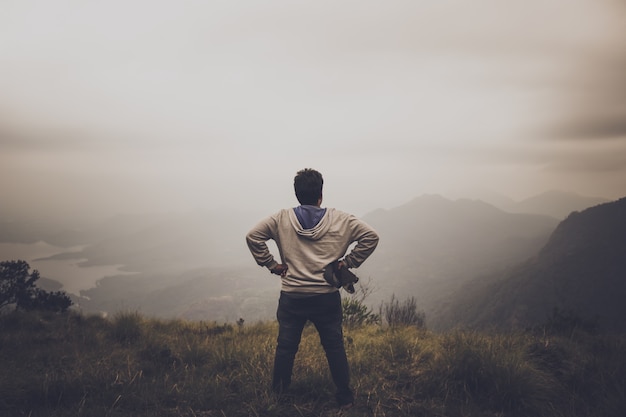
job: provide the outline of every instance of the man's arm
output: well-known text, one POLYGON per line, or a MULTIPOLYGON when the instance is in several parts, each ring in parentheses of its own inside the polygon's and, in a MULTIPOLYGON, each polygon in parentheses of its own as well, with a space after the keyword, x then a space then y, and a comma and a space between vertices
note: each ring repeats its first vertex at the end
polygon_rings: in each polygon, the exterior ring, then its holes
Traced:
POLYGON ((270 239, 274 239, 274 231, 272 226, 275 225, 275 219, 268 217, 257 224, 254 228, 250 230, 246 236, 246 242, 251 253, 258 265, 266 267, 274 274, 284 277, 287 272, 287 265, 276 262, 266 243, 270 239))
POLYGON ((350 220, 350 226, 354 234, 354 239, 357 243, 357 244, 348 255, 346 255, 342 261, 348 268, 357 268, 371 255, 378 245, 379 237, 375 230, 366 223, 356 217, 352 216, 350 220))
POLYGON ((246 241, 249 249, 253 257, 258 265, 267 267, 270 269, 276 266, 277 264, 266 243, 270 239, 274 239, 274 234, 271 226, 274 222, 271 216, 260 222, 250 230, 246 236, 246 241))

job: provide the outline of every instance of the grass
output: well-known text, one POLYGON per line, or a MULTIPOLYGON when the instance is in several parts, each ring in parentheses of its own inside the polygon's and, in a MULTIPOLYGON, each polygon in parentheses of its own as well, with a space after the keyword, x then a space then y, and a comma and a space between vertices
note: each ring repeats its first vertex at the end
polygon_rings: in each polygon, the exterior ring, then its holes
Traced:
POLYGON ((0 316, 0 416, 103 416, 107 417, 164 416, 204 417, 213 416, 480 416, 621 417, 626 409, 626 341, 622 336, 594 335, 582 332, 565 336, 527 333, 508 334, 455 331, 438 334, 414 327, 399 326, 392 328, 370 325, 345 329, 345 338, 357 403, 351 410, 339 413, 334 402, 333 388, 324 354, 314 328, 307 326, 296 361, 292 390, 280 399, 269 391, 277 328, 274 322, 239 325, 152 319, 127 311, 109 319, 75 314, 12 313, 0 316))

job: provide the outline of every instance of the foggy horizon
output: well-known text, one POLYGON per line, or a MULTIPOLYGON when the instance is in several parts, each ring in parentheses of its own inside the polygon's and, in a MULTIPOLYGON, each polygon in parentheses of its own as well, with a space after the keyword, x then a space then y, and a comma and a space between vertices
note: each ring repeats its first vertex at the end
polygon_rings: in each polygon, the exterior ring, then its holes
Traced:
POLYGON ((317 169, 325 176, 324 205, 363 215, 375 209, 396 207, 424 194, 440 194, 447 198, 477 198, 492 192, 519 201, 552 189, 612 200, 626 196, 626 4, 615 0, 477 1, 469 5, 460 0, 431 3, 400 1, 295 3, 277 0, 262 3, 135 1, 78 4, 65 0, 42 2, 4 1, 0 20, 0 185, 3 194, 0 210, 9 212, 104 216, 128 212, 183 211, 208 208, 272 211, 297 204, 291 187, 295 173, 306 166, 317 169))

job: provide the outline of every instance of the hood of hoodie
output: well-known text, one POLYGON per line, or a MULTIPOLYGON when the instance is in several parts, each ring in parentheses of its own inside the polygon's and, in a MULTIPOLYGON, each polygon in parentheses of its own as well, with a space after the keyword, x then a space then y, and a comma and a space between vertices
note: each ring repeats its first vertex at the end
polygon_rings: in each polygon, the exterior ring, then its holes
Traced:
POLYGON ((298 235, 313 240, 317 240, 324 236, 330 228, 332 221, 333 209, 326 209, 325 213, 316 225, 311 228, 305 229, 300 223, 294 210, 289 210, 289 218, 292 225, 296 231, 298 235))

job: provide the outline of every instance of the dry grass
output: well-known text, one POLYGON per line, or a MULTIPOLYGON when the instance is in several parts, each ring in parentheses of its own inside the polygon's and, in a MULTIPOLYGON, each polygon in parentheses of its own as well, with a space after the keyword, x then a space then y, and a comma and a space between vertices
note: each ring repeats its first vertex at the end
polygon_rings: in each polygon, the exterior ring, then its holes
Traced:
POLYGON ((345 338, 357 403, 353 409, 340 413, 335 406, 332 386, 324 354, 314 328, 306 328, 296 362, 293 387, 288 395, 278 398, 269 391, 277 327, 273 321, 242 326, 199 322, 153 320, 129 311, 109 319, 75 314, 11 314, 0 316, 0 416, 112 416, 333 416, 480 416, 621 417, 626 407, 626 343, 623 337, 582 334, 565 337, 528 334, 491 334, 457 331, 439 334, 411 327, 384 328, 374 325, 346 329, 345 338))

